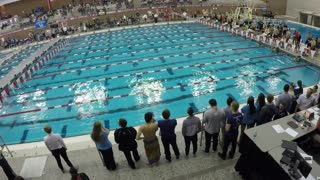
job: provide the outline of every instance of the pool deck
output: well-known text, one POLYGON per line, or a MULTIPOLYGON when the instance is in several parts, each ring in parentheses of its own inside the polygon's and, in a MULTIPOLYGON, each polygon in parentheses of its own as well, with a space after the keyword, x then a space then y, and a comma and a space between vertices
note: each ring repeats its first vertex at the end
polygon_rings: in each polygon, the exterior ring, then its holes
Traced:
MULTIPOLYGON (((112 172, 107 171, 101 162, 94 144, 88 135, 66 138, 64 139, 67 146, 70 159, 75 165, 79 166, 79 171, 87 173, 91 179, 105 179, 105 177, 112 179, 196 179, 226 179, 231 180, 242 179, 234 170, 234 165, 238 158, 239 154, 237 153, 235 159, 224 161, 220 160, 216 153, 207 154, 203 152, 204 147, 199 147, 197 157, 189 156, 188 160, 184 155, 184 142, 181 133, 181 129, 182 123, 185 117, 177 119, 178 124, 176 128, 177 140, 181 155, 180 161, 173 159, 172 163, 167 163, 164 157, 163 148, 160 140, 161 150, 162 154, 160 163, 158 167, 150 167, 144 164, 147 162, 144 151, 142 141, 139 141, 139 148, 138 150, 141 155, 142 160, 137 165, 137 170, 131 170, 128 166, 124 156, 118 149, 113 137, 114 131, 111 131, 109 139, 111 140, 116 161, 119 163, 119 170, 112 172)), ((58 168, 54 159, 50 154, 43 142, 35 142, 33 143, 27 143, 8 146, 14 156, 13 158, 7 158, 9 162, 18 175, 26 158, 31 157, 48 156, 48 160, 45 166, 44 176, 31 179, 55 179, 70 179, 70 174, 62 174, 58 168)), ((85 33, 78 35, 69 36, 74 37, 84 35, 110 31, 108 30, 101 30, 101 31, 85 33)), ((317 57, 317 60, 306 59, 309 61, 313 61, 313 64, 320 66, 320 57, 317 57)), ((129 28, 151 26, 155 24, 150 24, 146 25, 133 26, 129 28)), ((3 171, 0 171, 0 180, 4 177, 3 171)), ((155 25, 162 25, 168 23, 159 23, 155 25)), ((202 114, 198 114, 198 118, 202 118, 202 114)), ((177 24, 181 21, 169 24, 177 24)), ((122 28, 113 28, 118 30, 122 28)))
MULTIPOLYGON (((160 140, 159 139, 161 150, 161 159, 158 166, 150 167, 146 164, 147 160, 145 154, 142 141, 138 141, 138 149, 141 159, 136 165, 137 169, 133 170, 129 167, 123 153, 119 151, 116 145, 113 146, 113 150, 116 162, 118 163, 118 168, 116 171, 110 172, 103 166, 96 149, 92 147, 81 150, 71 150, 71 147, 68 143, 68 154, 69 158, 74 165, 79 167, 79 172, 85 172, 92 180, 109 179, 135 179, 148 180, 152 179, 156 180, 169 179, 173 180, 184 179, 197 179, 226 180, 240 180, 241 178, 234 169, 234 166, 238 159, 239 153, 237 152, 234 159, 224 161, 219 158, 216 152, 211 152, 207 154, 203 152, 204 144, 202 147, 198 146, 198 151, 196 157, 194 157, 191 152, 188 158, 185 157, 184 148, 184 143, 182 135, 178 131, 177 136, 177 142, 181 155, 179 160, 176 160, 172 151, 172 162, 168 163, 165 159, 164 155, 164 151, 160 140)), ((41 177, 31 179, 36 180, 66 180, 71 178, 69 173, 62 174, 55 161, 53 156, 49 155, 44 171, 44 175, 41 177)), ((26 158, 22 157, 9 158, 8 160, 13 169, 14 169, 18 175, 26 158)), ((3 171, 0 171, 0 180, 4 177, 3 171)), ((67 169, 67 165, 63 162, 64 167, 67 169)))

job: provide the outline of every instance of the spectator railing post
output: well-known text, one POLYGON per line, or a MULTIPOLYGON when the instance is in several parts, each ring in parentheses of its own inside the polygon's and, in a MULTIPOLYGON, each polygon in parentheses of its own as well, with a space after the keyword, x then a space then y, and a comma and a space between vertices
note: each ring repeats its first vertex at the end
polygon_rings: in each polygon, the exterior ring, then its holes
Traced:
POLYGON ((95 144, 96 146, 96 148, 98 152, 100 158, 103 164, 103 166, 106 166, 106 163, 105 165, 104 160, 102 156, 100 151, 98 149, 97 144, 95 144))
MULTIPOLYGON (((203 138, 204 129, 202 125, 202 122, 201 124, 201 128, 200 141, 200 146, 202 146, 202 142, 203 138)), ((205 110, 202 115, 202 121, 203 121, 205 110)))
POLYGON ((11 151, 9 149, 7 145, 2 137, 3 136, 0 136, 0 140, 1 140, 3 144, 2 143, 0 152, 3 152, 3 150, 5 147, 12 158, 13 156, 13 155, 11 151))

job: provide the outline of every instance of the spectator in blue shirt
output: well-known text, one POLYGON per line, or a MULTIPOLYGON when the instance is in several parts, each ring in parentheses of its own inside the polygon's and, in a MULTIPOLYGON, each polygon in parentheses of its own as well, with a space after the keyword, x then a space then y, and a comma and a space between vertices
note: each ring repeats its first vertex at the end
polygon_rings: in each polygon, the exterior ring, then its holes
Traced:
POLYGON ((180 154, 179 151, 176 141, 175 126, 176 128, 177 123, 176 119, 169 119, 170 117, 170 111, 167 109, 165 109, 162 113, 164 120, 162 120, 158 121, 158 126, 160 129, 161 138, 164 148, 165 152, 165 156, 168 161, 171 162, 171 157, 170 148, 169 146, 171 145, 173 149, 176 156, 176 159, 179 159, 180 154))
POLYGON ((237 140, 238 135, 239 123, 243 121, 243 118, 242 113, 241 113, 237 110, 239 109, 239 105, 238 103, 234 101, 231 105, 232 115, 228 117, 227 123, 225 127, 226 131, 225 136, 225 140, 223 148, 223 152, 218 154, 220 158, 224 159, 225 161, 229 145, 231 144, 232 145, 231 149, 229 153, 229 157, 231 160, 234 156, 235 150, 236 150, 237 140))
POLYGON ((254 102, 254 98, 255 97, 251 96, 247 99, 247 105, 244 106, 241 110, 241 111, 243 114, 243 119, 241 123, 241 128, 240 141, 241 143, 242 137, 242 136, 246 128, 248 129, 254 127, 255 122, 257 119, 257 111, 254 102))
POLYGON ((108 139, 109 131, 108 129, 103 127, 100 121, 96 121, 94 124, 92 134, 91 132, 91 136, 92 140, 96 143, 97 148, 101 153, 103 157, 104 163, 107 169, 110 170, 114 170, 116 169, 116 165, 113 154, 112 145, 108 139))

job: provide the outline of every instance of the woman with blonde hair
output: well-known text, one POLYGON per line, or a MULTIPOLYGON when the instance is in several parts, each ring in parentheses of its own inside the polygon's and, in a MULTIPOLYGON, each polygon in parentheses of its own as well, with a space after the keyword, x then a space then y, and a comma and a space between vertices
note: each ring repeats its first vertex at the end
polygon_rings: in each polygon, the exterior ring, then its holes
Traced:
POLYGON ((100 121, 96 121, 93 126, 93 129, 91 135, 92 140, 94 141, 97 147, 97 149, 101 152, 103 159, 105 165, 108 170, 114 170, 116 169, 116 165, 113 154, 112 145, 108 139, 109 131, 107 128, 103 127, 100 121))

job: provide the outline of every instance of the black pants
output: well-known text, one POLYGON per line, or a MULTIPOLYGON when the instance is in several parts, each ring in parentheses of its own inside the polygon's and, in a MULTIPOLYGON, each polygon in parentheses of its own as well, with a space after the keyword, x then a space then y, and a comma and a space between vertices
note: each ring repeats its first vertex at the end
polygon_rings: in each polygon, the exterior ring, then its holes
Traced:
POLYGON ((217 149, 218 141, 219 133, 220 132, 211 134, 205 131, 205 135, 206 143, 205 152, 209 152, 209 151, 211 144, 211 139, 212 141, 213 146, 212 147, 213 151, 216 151, 217 149))
POLYGON ((0 156, 0 165, 2 168, 8 179, 9 180, 14 180, 16 176, 15 172, 12 169, 5 158, 2 154, 0 154, 1 158, 0 156))
POLYGON ((138 153, 137 149, 133 149, 135 150, 129 151, 123 151, 124 154, 130 167, 133 168, 135 168, 135 164, 133 160, 132 161, 131 151, 134 158, 136 160, 134 161, 139 161, 140 159, 140 157, 138 153))
POLYGON ((246 128, 249 129, 254 127, 255 123, 251 123, 253 124, 241 124, 241 129, 240 138, 239 142, 241 143, 244 132, 246 128))
POLYGON ((185 153, 188 157, 190 148, 191 141, 193 145, 193 154, 196 154, 197 150, 197 142, 198 138, 196 133, 194 136, 184 136, 185 142, 185 153))
POLYGON ((59 149, 53 150, 51 151, 53 156, 54 156, 60 169, 63 171, 64 170, 63 165, 62 166, 60 155, 63 158, 69 167, 73 167, 73 165, 68 158, 66 151, 66 149, 65 148, 61 148, 59 149))
POLYGON ((115 160, 114 159, 112 148, 110 148, 106 150, 100 150, 99 148, 99 150, 101 153, 103 157, 104 163, 105 164, 107 169, 110 170, 115 170, 116 168, 115 160))
POLYGON ((225 142, 223 148, 223 156, 225 157, 227 153, 229 145, 231 144, 232 146, 230 151, 229 154, 230 157, 233 157, 235 153, 237 142, 237 136, 231 136, 233 137, 227 136, 225 136, 225 142))
POLYGON ((176 142, 176 136, 172 137, 161 137, 162 142, 164 147, 165 152, 165 156, 167 160, 171 160, 170 145, 171 145, 176 156, 177 157, 179 157, 180 153, 176 142))

